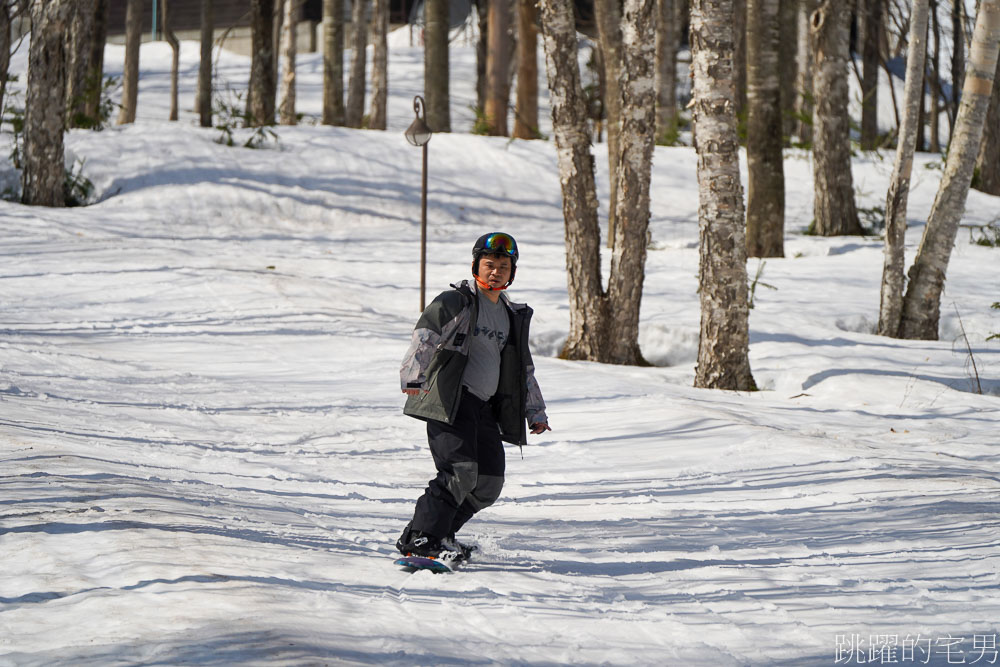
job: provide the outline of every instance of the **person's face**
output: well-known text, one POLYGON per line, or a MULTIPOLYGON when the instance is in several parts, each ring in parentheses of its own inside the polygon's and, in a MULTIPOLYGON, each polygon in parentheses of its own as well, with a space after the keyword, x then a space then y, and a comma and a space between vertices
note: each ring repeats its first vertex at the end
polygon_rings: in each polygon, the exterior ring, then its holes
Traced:
POLYGON ((511 272, 511 258, 507 256, 501 255, 496 256, 484 255, 479 262, 479 271, 478 275, 479 279, 494 289, 502 288, 508 282, 511 272))

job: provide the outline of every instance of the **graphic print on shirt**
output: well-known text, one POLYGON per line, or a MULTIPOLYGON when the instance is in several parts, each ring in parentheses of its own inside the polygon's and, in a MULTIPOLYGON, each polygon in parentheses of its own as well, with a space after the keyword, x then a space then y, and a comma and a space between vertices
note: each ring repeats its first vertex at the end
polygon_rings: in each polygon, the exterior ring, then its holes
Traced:
POLYGON ((490 340, 496 340, 497 342, 498 349, 502 349, 506 342, 508 333, 504 331, 496 331, 487 327, 477 323, 474 329, 473 335, 478 337, 480 336, 485 337, 490 340))

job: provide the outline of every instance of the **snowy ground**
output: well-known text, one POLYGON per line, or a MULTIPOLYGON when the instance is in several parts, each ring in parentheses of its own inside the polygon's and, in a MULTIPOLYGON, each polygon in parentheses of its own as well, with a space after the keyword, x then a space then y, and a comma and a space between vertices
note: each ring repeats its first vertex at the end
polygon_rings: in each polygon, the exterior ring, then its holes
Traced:
MULTIPOLYGON (((482 232, 502 228, 517 236, 523 253, 512 295, 534 306, 533 350, 554 431, 508 451, 508 482, 500 502, 470 524, 467 537, 482 546, 481 558, 456 575, 404 574, 391 565, 392 545, 432 470, 420 422, 402 416, 397 370, 418 312, 419 154, 401 138, 419 82, 417 50, 394 49, 389 133, 318 127, 280 128, 277 148, 254 151, 216 145, 217 131, 165 121, 166 50, 148 44, 136 126, 68 135, 68 151, 85 162, 98 203, 55 211, 0 202, 0 665, 507 664, 823 665, 840 663, 993 664, 997 661, 1000 479, 1000 343, 984 339, 1000 328, 997 250, 971 245, 962 231, 950 267, 939 342, 893 341, 874 336, 882 258, 878 239, 804 237, 811 215, 811 165, 804 154, 788 154, 788 258, 766 261, 751 318, 751 362, 761 393, 745 394, 692 389, 698 327, 695 156, 690 148, 657 148, 641 344, 654 368, 623 368, 556 360, 568 323, 559 189, 552 144, 456 135, 435 135, 431 150, 429 283, 432 294, 466 275, 472 241, 482 232), (969 336, 985 395, 976 395, 957 314, 969 336)), ((915 171, 908 256, 911 260, 941 172, 923 155, 915 171)), ((890 155, 857 159, 854 174, 862 207, 881 204, 892 164, 890 155)), ((964 223, 981 224, 1000 216, 1000 201, 973 191, 964 223)), ((308 54, 301 59, 303 111, 317 104, 319 60, 308 54)), ((471 99, 471 49, 457 49, 452 94, 471 99)), ((186 45, 183 91, 193 91, 195 45, 186 45)), ((228 76, 245 78, 246 60, 228 56, 228 76)), ((121 48, 108 47, 109 68, 120 67, 121 48)))

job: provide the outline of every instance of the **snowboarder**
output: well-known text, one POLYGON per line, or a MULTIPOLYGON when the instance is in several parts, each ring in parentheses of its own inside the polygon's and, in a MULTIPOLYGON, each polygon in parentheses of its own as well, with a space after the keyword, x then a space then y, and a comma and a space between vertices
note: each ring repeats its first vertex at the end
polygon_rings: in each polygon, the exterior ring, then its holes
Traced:
POLYGON ((427 437, 437 473, 416 503, 414 515, 395 545, 401 553, 436 558, 452 562, 467 560, 473 548, 456 541, 455 534, 475 513, 493 504, 499 496, 504 482, 505 460, 502 441, 524 446, 528 427, 533 435, 549 430, 543 397, 534 376, 534 368, 528 346, 529 323, 533 310, 526 305, 512 302, 503 291, 513 282, 519 255, 515 239, 504 232, 481 235, 473 247, 472 271, 475 282, 465 280, 437 296, 425 309, 418 321, 400 371, 402 391, 407 395, 404 413, 427 422, 427 437))

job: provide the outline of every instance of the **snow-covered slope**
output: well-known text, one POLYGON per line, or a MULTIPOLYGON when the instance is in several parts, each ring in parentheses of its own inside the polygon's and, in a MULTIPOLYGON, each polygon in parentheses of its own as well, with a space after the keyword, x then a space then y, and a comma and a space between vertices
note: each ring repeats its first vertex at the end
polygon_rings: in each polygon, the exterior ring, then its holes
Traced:
MULTIPOLYGON (((939 342, 894 341, 874 336, 882 255, 878 239, 803 237, 811 216, 811 165, 801 153, 788 155, 788 258, 766 260, 751 317, 751 362, 761 393, 743 394, 692 389, 698 327, 695 157, 691 148, 656 148, 651 235, 641 330, 642 349, 656 368, 623 368, 555 359, 568 325, 559 185, 552 145, 454 134, 434 136, 431 145, 428 282, 433 293, 466 276, 472 242, 481 232, 503 228, 519 238, 522 259, 511 295, 534 306, 533 350, 554 431, 508 451, 508 482, 500 502, 469 524, 466 537, 482 546, 481 558, 456 575, 402 574, 391 563, 394 542, 432 470, 421 423, 402 416, 397 370, 418 312, 419 154, 402 139, 418 78, 393 90, 390 133, 312 126, 279 129, 278 146, 256 151, 219 146, 216 131, 163 122, 166 68, 163 45, 145 45, 139 124, 98 133, 71 132, 67 147, 96 186, 98 204, 66 211, 0 205, 0 665, 212 664, 538 664, 817 665, 857 659, 856 647, 894 646, 897 661, 928 664, 995 659, 997 626, 1000 346, 984 337, 1000 329, 997 250, 970 245, 964 231, 952 257, 939 342), (957 313, 969 337, 985 395, 976 395, 957 313)), ((915 171, 908 254, 911 259, 940 175, 924 155, 915 171)), ((854 172, 862 207, 881 204, 891 167, 889 157, 857 159, 854 172)), ((999 200, 973 192, 965 222, 986 223, 1000 212, 999 200)), ((301 59, 303 109, 317 104, 318 57, 301 59)), ((413 79, 419 52, 397 47, 390 81, 413 79)), ((471 69, 458 67, 453 93, 471 97, 471 69)), ((457 49, 456 62, 473 63, 471 49, 457 49)), ((248 63, 228 56, 233 78, 248 63)), ((189 56, 182 88, 194 90, 189 56)))

